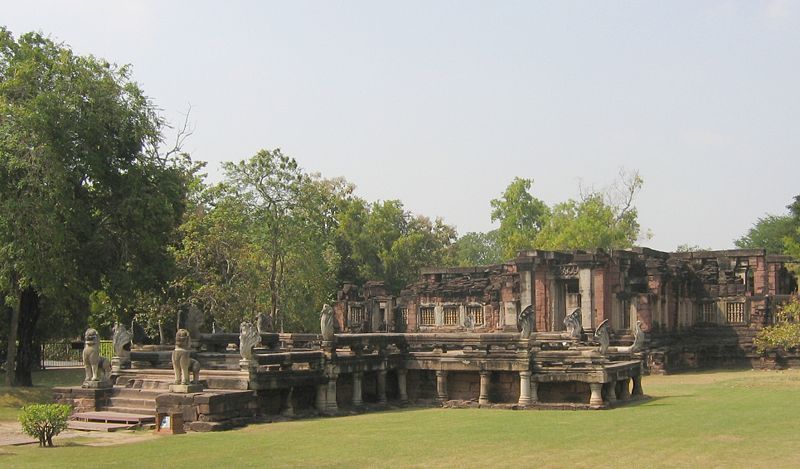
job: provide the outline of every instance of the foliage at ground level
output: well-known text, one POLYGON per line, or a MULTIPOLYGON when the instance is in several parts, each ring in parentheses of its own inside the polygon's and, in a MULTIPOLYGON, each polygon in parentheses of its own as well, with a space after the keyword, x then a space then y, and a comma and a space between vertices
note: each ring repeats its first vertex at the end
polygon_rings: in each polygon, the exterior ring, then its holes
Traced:
POLYGON ((77 443, 55 441, 60 447, 45 451, 32 447, 0 447, 0 460, 5 467, 51 467, 57 460, 60 467, 84 467, 87 456, 100 461, 125 461, 137 467, 162 467, 168 460, 173 467, 261 467, 265 464, 282 467, 487 467, 519 466, 546 467, 797 467, 799 461, 800 433, 792 430, 800 413, 800 370, 775 372, 749 371, 721 371, 645 377, 644 388, 651 400, 608 411, 514 411, 498 410, 414 409, 352 416, 255 425, 237 431, 160 437, 147 442, 89 449, 77 443))

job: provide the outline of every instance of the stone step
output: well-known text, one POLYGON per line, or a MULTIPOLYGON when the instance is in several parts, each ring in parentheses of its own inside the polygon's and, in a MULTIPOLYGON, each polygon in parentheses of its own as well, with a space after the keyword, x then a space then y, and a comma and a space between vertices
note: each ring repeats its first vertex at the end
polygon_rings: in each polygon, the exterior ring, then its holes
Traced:
POLYGON ((96 431, 111 432, 121 430, 133 429, 137 427, 137 424, 119 423, 111 423, 75 420, 68 421, 68 428, 73 430, 90 431, 96 431))
POLYGON ((91 411, 89 412, 79 412, 72 415, 72 421, 81 420, 91 422, 114 423, 122 423, 138 425, 145 423, 153 423, 155 420, 155 416, 151 414, 147 414, 139 412, 102 411, 91 411))
POLYGON ((132 408, 155 409, 155 398, 149 399, 145 399, 126 397, 119 397, 115 396, 110 398, 107 407, 125 407, 132 408))
POLYGON ((111 406, 106 406, 102 407, 102 411, 107 412, 114 412, 130 414, 139 414, 144 415, 155 414, 156 405, 155 407, 155 403, 152 407, 133 407, 111 406))

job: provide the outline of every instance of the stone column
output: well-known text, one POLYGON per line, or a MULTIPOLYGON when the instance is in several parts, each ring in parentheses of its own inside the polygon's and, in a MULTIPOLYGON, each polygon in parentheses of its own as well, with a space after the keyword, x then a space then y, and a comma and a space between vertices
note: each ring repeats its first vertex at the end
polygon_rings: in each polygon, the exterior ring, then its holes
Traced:
POLYGON ((334 413, 338 411, 337 396, 337 383, 336 383, 338 375, 332 375, 334 376, 329 376, 327 386, 326 411, 329 412, 334 413))
POLYGON ((482 405, 490 404, 489 397, 490 371, 480 371, 480 388, 478 404, 482 405))
POLYGON ((396 372, 397 372, 398 388, 399 400, 402 402, 408 402, 407 387, 407 369, 397 369, 396 372))
POLYGON ((589 383, 591 392, 591 395, 589 403, 590 406, 602 406, 604 402, 602 398, 602 391, 603 383, 589 383))
POLYGON ((593 286, 593 273, 591 268, 581 268, 579 271, 579 289, 581 297, 581 303, 582 327, 585 329, 592 329, 595 327, 594 322, 594 309, 593 286))
POLYGON ((605 388, 608 402, 612 404, 616 403, 617 399, 616 392, 616 381, 612 381, 605 384, 605 388))
POLYGON ((633 377, 633 384, 632 395, 635 396, 642 396, 643 394, 643 390, 641 384, 641 375, 638 375, 633 377))
POLYGON ((353 393, 352 402, 353 406, 358 406, 363 403, 362 396, 362 386, 363 372, 353 372, 353 388, 352 395, 353 393))
POLYGON ((530 392, 531 404, 539 403, 538 398, 538 382, 534 381, 531 381, 530 386, 530 392))
POLYGON ((630 399, 629 381, 631 381, 628 379, 623 379, 619 381, 620 388, 619 399, 622 400, 626 400, 630 399))
POLYGON ((437 400, 442 401, 448 401, 447 380, 447 371, 438 370, 436 371, 437 387, 437 400))
POLYGON ((387 370, 383 369, 378 371, 377 380, 377 385, 378 399, 380 403, 387 403, 386 390, 386 382, 387 370))
POLYGON ((315 406, 319 412, 325 412, 327 405, 327 384, 318 384, 317 387, 315 406))
POLYGON ((526 406, 531 403, 531 398, 530 394, 531 390, 531 371, 520 371, 520 394, 518 404, 526 406))

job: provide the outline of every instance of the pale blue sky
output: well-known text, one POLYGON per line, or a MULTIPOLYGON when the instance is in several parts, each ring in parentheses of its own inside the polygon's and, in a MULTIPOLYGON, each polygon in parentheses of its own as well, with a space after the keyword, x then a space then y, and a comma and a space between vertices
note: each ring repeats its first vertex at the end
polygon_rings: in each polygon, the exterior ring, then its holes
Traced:
POLYGON ((683 242, 726 249, 764 212, 781 213, 800 187, 800 3, 787 1, 591 2, 376 2, 304 2, 30 1, 2 2, 0 22, 16 34, 39 29, 78 51, 133 65, 133 75, 171 121, 178 122, 190 104, 195 131, 186 147, 196 159, 208 161, 212 177, 219 177, 218 162, 247 158, 259 149, 280 147, 307 169, 328 177, 343 176, 357 185, 359 195, 370 200, 399 198, 413 212, 444 218, 461 232, 491 230, 489 202, 516 176, 534 178, 533 194, 551 204, 578 195, 579 182, 600 187, 612 182, 621 167, 639 170, 646 183, 637 203, 642 226, 655 236, 639 244, 670 251, 683 242))

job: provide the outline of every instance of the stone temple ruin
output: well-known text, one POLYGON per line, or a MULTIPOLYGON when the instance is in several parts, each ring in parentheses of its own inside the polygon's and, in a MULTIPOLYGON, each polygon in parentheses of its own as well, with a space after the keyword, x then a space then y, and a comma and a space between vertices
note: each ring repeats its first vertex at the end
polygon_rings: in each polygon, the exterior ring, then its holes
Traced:
POLYGON ((606 409, 643 397, 641 374, 666 372, 682 368, 725 366, 779 366, 778 360, 756 354, 751 341, 758 330, 771 323, 776 307, 797 294, 797 279, 786 267, 788 257, 767 255, 764 250, 736 250, 669 254, 645 248, 616 251, 525 251, 509 262, 491 266, 424 269, 419 280, 394 297, 378 282, 344 285, 335 304, 320 313, 320 334, 270 333, 258 324, 242 323, 240 333, 191 333, 185 356, 199 367, 198 382, 176 386, 172 346, 135 346, 126 357, 113 357, 113 386, 88 385, 78 388, 56 388, 56 399, 76 406, 76 426, 121 425, 138 417, 170 416, 190 430, 203 431, 223 429, 274 416, 328 414, 406 404, 547 409, 606 409))

